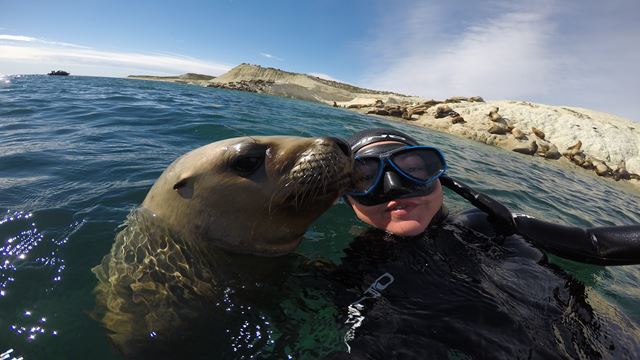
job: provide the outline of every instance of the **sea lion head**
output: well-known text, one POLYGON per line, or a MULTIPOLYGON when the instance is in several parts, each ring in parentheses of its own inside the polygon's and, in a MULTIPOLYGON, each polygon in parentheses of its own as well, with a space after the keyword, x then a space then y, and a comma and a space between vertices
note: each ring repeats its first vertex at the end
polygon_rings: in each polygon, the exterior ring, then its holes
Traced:
POLYGON ((342 193, 348 183, 352 162, 348 145, 335 138, 310 138, 275 136, 233 138, 213 143, 196 149, 175 160, 163 173, 146 196, 142 207, 150 211, 155 218, 184 240, 206 246, 213 245, 237 252, 264 255, 278 255, 292 251, 299 243, 307 227, 328 208, 342 193))

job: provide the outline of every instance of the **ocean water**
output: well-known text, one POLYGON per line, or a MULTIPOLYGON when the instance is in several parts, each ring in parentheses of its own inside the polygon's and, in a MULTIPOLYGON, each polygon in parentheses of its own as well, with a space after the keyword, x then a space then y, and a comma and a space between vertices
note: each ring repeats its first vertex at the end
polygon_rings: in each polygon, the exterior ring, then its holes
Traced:
MULTIPOLYGON (((449 174, 500 200, 512 210, 560 223, 584 226, 604 226, 640 223, 640 195, 629 188, 538 158, 531 158, 406 124, 387 121, 307 102, 246 93, 176 84, 94 77, 5 76, 0 79, 0 354, 11 350, 9 357, 36 359, 120 358, 107 341, 104 330, 90 315, 94 305, 95 277, 90 271, 110 249, 115 235, 129 212, 141 203, 150 187, 167 165, 180 155, 199 146, 225 138, 247 135, 344 136, 361 129, 380 126, 391 126, 410 133, 423 142, 441 148, 449 164, 449 174)), ((552 260, 628 317, 636 326, 640 326, 640 266, 604 268, 553 258, 552 260)), ((345 203, 338 203, 312 225, 296 252, 308 258, 322 258, 339 263, 344 250, 353 239, 353 228, 362 227, 345 203)), ((463 200, 446 190, 446 203, 453 212, 471 207, 463 200)), ((296 347, 304 347, 304 339, 299 336, 289 344, 278 344, 280 353, 296 354, 296 347)), ((286 342, 286 329, 273 329, 283 335, 262 345, 269 348, 275 340, 286 342)), ((232 359, 235 349, 215 349, 232 359)), ((296 309, 295 315, 305 317, 305 309, 296 309)), ((318 313, 311 305, 307 311, 318 313)))

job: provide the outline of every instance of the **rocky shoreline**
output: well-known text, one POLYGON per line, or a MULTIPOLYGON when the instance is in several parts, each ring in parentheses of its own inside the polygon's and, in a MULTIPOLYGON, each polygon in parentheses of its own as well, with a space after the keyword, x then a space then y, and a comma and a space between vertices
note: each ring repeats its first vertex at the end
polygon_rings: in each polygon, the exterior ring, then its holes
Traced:
MULTIPOLYGON (((247 64, 241 64, 223 75, 206 80, 196 74, 187 74, 176 77, 145 79, 189 83, 195 85, 266 94, 319 102, 361 113, 409 123, 513 151, 528 156, 539 156, 552 161, 565 162, 593 172, 597 176, 630 183, 636 190, 640 190, 640 123, 612 115, 581 108, 553 106, 522 101, 486 101, 480 97, 455 97, 440 101, 382 91, 371 90, 307 75, 247 64)), ((136 76, 139 80, 145 77, 136 76)))
POLYGON ((628 120, 584 109, 552 106, 519 101, 508 101, 486 102, 480 97, 456 97, 440 101, 432 100, 411 104, 386 104, 379 100, 365 102, 361 99, 355 103, 336 103, 336 105, 365 114, 382 116, 399 121, 407 122, 499 147, 529 156, 537 156, 552 160, 566 161, 584 169, 592 171, 597 175, 617 181, 627 180, 640 190, 640 158, 637 151, 640 125, 628 120), (617 150, 625 143, 629 143, 631 157, 617 150), (607 143, 607 133, 615 135, 608 147, 602 145, 607 143), (614 139, 620 139, 620 144, 613 143, 614 139), (631 159, 631 166, 626 165, 631 159))

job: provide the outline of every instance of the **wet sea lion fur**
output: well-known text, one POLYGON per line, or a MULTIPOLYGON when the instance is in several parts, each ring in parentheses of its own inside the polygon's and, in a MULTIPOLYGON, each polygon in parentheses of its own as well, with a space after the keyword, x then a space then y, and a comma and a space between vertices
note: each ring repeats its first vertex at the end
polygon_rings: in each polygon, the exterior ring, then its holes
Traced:
POLYGON ((307 138, 276 136, 232 138, 206 145, 181 156, 166 169, 152 187, 141 206, 129 215, 123 227, 116 237, 110 253, 105 256, 100 264, 92 269, 99 280, 95 290, 97 305, 96 316, 108 330, 110 339, 123 354, 134 354, 154 339, 170 340, 179 336, 177 329, 183 328, 191 320, 206 312, 219 297, 221 277, 229 271, 229 262, 221 259, 221 251, 269 256, 286 254, 297 247, 309 225, 333 204, 347 186, 352 162, 347 145, 334 138, 307 138))

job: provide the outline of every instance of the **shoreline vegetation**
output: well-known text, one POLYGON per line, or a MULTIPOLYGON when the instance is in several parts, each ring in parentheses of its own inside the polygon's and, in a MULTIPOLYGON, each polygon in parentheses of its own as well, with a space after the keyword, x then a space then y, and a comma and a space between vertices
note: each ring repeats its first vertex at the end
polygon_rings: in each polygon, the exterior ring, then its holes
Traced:
POLYGON ((395 121, 409 123, 502 148, 529 156, 538 156, 576 168, 586 169, 599 176, 631 184, 636 191, 640 190, 640 123, 610 114, 575 107, 555 106, 513 100, 485 101, 481 96, 455 97, 443 100, 436 100, 384 91, 366 89, 317 77, 249 64, 242 64, 217 77, 190 73, 177 76, 162 76, 129 75, 133 79, 172 82, 266 94, 317 102, 395 121))

